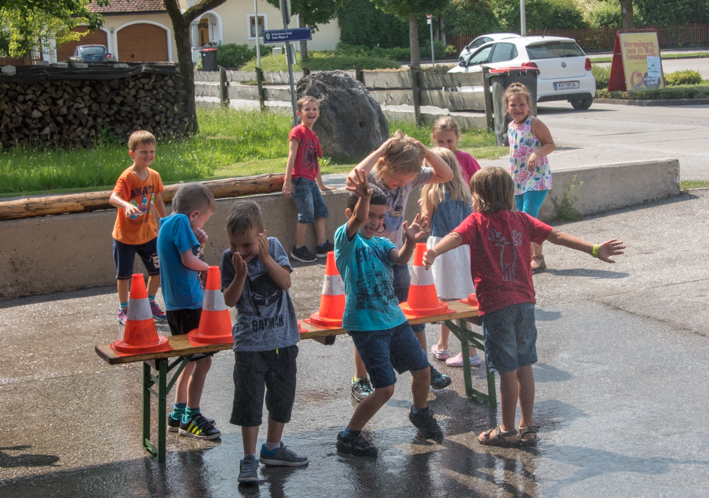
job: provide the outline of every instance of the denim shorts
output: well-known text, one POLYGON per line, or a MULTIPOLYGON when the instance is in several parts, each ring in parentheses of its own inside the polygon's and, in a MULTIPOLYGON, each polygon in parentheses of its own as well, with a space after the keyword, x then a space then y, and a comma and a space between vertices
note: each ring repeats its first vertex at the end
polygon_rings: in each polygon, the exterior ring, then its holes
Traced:
POLYGON ((293 189, 292 197, 298 209, 298 223, 311 224, 317 219, 322 218, 327 218, 329 215, 328 210, 316 181, 310 180, 303 177, 292 179, 293 189))
POLYGON ((536 344, 537 332, 535 321, 535 306, 531 303, 522 303, 508 306, 482 316, 482 324, 484 336, 485 356, 491 369, 498 372, 514 371, 520 367, 527 366, 537 362, 536 344))
MULTIPOLYGON (((172 335, 185 335, 193 330, 198 328, 201 318, 202 308, 194 309, 166 310, 166 318, 172 335)), ((207 357, 212 357, 215 353, 201 353, 192 355, 190 361, 197 361, 207 357)))
POLYGON ((420 345, 408 321, 398 326, 390 329, 375 331, 348 331, 367 370, 373 388, 382 388, 396 384, 394 369, 400 374, 407 371, 415 371, 424 369, 430 366, 426 355, 420 345))
POLYGON ((151 276, 160 274, 157 250, 157 238, 140 245, 133 245, 125 244, 113 239, 113 256, 117 271, 116 280, 126 280, 131 278, 134 271, 134 262, 136 253, 140 256, 149 275, 151 276))
POLYGON ((523 194, 515 195, 515 200, 517 211, 521 211, 535 218, 538 218, 538 214, 548 192, 547 190, 536 191, 532 190, 533 191, 528 191, 523 194))
MULTIPOLYGON (((408 300, 408 296, 410 284, 410 275, 408 265, 398 265, 393 267, 393 281, 394 293, 400 303, 406 302, 408 300)), ((411 325, 414 333, 419 333, 425 331, 425 324, 411 325)))

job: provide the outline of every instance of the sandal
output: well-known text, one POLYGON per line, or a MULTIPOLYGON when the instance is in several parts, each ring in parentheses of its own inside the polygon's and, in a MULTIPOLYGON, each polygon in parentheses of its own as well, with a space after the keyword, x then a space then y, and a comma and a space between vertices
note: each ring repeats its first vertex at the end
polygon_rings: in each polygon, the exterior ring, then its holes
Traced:
POLYGON ((499 424, 497 427, 488 430, 479 435, 478 440, 479 444, 484 445, 512 448, 518 447, 520 443, 520 438, 518 430, 502 431, 501 427, 499 424), (490 437, 494 431, 494 437, 490 437))
MULTIPOLYGON (((446 360, 446 365, 453 367, 463 367, 463 360, 462 353, 458 353, 455 357, 450 358, 446 360)), ((479 355, 476 355, 469 357, 469 362, 471 367, 476 367, 481 365, 482 361, 479 355)))
POLYGON ((530 426, 526 427, 518 427, 519 443, 519 447, 536 447, 539 439, 538 436, 539 426, 530 426), (524 436, 529 436, 533 436, 531 438, 527 438, 524 436))
POLYGON ((532 274, 536 274, 541 272, 547 268, 545 261, 544 256, 532 256, 532 263, 539 263, 536 267, 532 265, 532 274))
POLYGON ((431 347, 431 352, 437 360, 442 361, 446 360, 451 357, 448 350, 438 350, 437 345, 438 344, 433 344, 431 347))

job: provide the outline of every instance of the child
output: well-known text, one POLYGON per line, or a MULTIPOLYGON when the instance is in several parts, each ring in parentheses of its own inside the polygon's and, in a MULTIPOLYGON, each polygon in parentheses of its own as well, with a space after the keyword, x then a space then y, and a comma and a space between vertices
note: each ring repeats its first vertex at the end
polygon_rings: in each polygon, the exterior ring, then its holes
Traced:
MULTIPOLYGON (((515 203, 518 211, 523 211, 536 219, 548 191, 552 189, 552 178, 547 156, 555 150, 555 144, 547 127, 538 118, 528 115, 532 97, 526 87, 520 83, 512 83, 503 94, 504 105, 513 121, 509 123, 508 132, 510 151, 509 171, 514 180, 515 203)), ((546 269, 542 246, 533 242, 531 260, 532 273, 536 274, 546 269)))
MULTIPOLYGON (((216 203, 210 190, 202 183, 188 183, 179 188, 172 202, 173 213, 162 220, 157 243, 157 249, 163 268, 161 280, 168 324, 172 335, 183 335, 199 327, 204 294, 199 281, 198 273, 207 271, 210 266, 198 258, 200 243, 194 232, 204 237, 202 227, 216 210, 216 203)), ((222 434, 214 425, 214 420, 204 417, 200 412, 200 402, 206 376, 210 368, 213 353, 193 355, 191 361, 185 366, 176 383, 176 398, 172 413, 168 415, 167 422, 170 432, 178 432, 182 436, 206 440, 216 439, 222 434)))
POLYGON ((235 388, 231 423, 242 427, 242 438, 245 457, 241 460, 238 481, 242 483, 258 483, 258 460, 256 456, 256 446, 259 428, 262 422, 262 409, 265 395, 268 412, 268 430, 266 443, 261 446, 260 461, 266 465, 289 466, 303 466, 308 464, 308 459, 298 455, 283 444, 281 439, 285 424, 290 421, 296 388, 296 358, 298 354, 299 331, 294 308, 288 289, 291 285, 291 267, 286 253, 277 238, 267 238, 259 206, 251 201, 233 203, 227 218, 227 234, 230 246, 223 254, 221 264, 222 287, 226 306, 237 306, 236 322, 233 327, 235 359, 234 374, 235 388))
POLYGON ((486 431, 478 437, 479 444, 510 447, 536 445, 538 428, 532 425, 535 388, 531 365, 537 361, 536 348, 536 331, 534 311, 535 297, 530 261, 530 242, 541 244, 544 240, 588 253, 608 263, 613 263, 609 256, 623 254, 623 243, 614 239, 595 245, 559 231, 520 211, 515 211, 514 183, 511 177, 503 168, 484 168, 473 177, 471 184, 474 212, 459 226, 424 255, 425 267, 430 267, 437 257, 464 244, 470 246, 472 257, 472 270, 482 321, 486 356, 489 366, 500 374, 500 383, 502 423, 495 428, 486 431), (520 404, 521 416, 519 426, 515 431, 515 413, 518 398, 520 404))
POLYGON ((460 132, 457 124, 450 116, 445 116, 436 120, 433 125, 431 138, 433 145, 448 149, 454 153, 460 167, 460 172, 466 186, 469 186, 470 180, 475 173, 481 169, 479 163, 468 153, 463 151, 457 150, 457 143, 460 137, 460 132))
POLYGON ((381 190, 369 185, 366 172, 357 170, 351 186, 346 188, 351 191, 345 213, 349 221, 335 232, 335 252, 336 264, 345 284, 345 308, 342 326, 352 338, 363 362, 369 372, 374 390, 358 404, 348 425, 337 437, 337 447, 340 452, 360 456, 375 456, 378 450, 361 435, 362 428, 393 395, 396 379, 394 368, 400 373, 411 370, 413 403, 409 416, 410 420, 426 438, 442 443, 443 433, 427 404, 430 376, 428 360, 400 307, 394 291, 392 265, 406 265, 412 254, 417 241, 428 233, 418 214, 410 227, 403 223, 404 243, 399 250, 389 239, 374 236, 381 230, 386 215, 387 198, 381 190))
POLYGON ((140 256, 149 275, 147 288, 153 319, 164 322, 167 317, 154 300, 160 283, 160 266, 156 246, 158 229, 153 210, 153 206, 161 218, 167 215, 164 203, 160 194, 164 189, 159 173, 149 167, 154 162, 156 141, 154 136, 148 131, 140 130, 131 134, 128 141, 129 153, 134 163, 120 175, 109 199, 111 205, 118 208, 117 216, 112 235, 113 239, 113 256, 117 271, 117 290, 119 299, 118 322, 124 326, 126 322, 130 280, 133 274, 135 254, 140 256))
POLYGON ((333 250, 333 245, 326 239, 325 224, 329 213, 320 191, 337 189, 323 185, 318 159, 322 153, 317 135, 313 131, 313 127, 319 115, 318 102, 313 96, 304 96, 297 101, 297 114, 302 123, 291 130, 289 137, 289 151, 285 176, 282 192, 287 197, 292 197, 298 209, 298 222, 296 226, 296 242, 290 255, 295 259, 302 262, 312 262, 319 258, 325 258, 328 252, 333 250), (316 254, 311 253, 304 245, 305 236, 308 225, 314 223, 317 241, 316 254))
MULTIPOLYGON (((422 217, 430 224, 431 234, 427 241, 427 247, 431 248, 456 227, 471 213, 472 202, 469 187, 463 181, 456 157, 449 149, 437 147, 430 150, 447 162, 453 173, 453 179, 445 184, 427 184, 422 189, 422 217)), ((444 301, 463 299, 475 291, 470 274, 470 253, 467 247, 459 247, 438 259, 432 269, 433 278, 439 298, 444 301)), ((448 350, 448 341, 450 330, 442 322, 438 343, 431 346, 431 352, 437 360, 445 360, 447 365, 454 367, 463 367, 462 352, 451 359, 448 350)), ((469 358, 470 366, 479 366, 482 360, 471 345, 469 358)))
MULTIPOLYGON (((379 236, 389 239, 397 248, 401 248, 403 243, 403 223, 409 195, 416 187, 430 183, 444 183, 452 179, 453 174, 446 162, 434 154, 418 141, 399 131, 358 164, 348 176, 346 185, 354 187, 359 171, 368 174, 368 182, 383 191, 387 199, 384 220, 379 236), (421 167, 425 159, 431 167, 421 167)), ((351 398, 357 403, 372 392, 367 376, 367 371, 355 348, 354 354, 355 364, 355 376, 351 382, 351 398)), ((410 282, 409 267, 405 264, 393 267, 394 278, 393 283, 395 296, 401 302, 407 301, 410 282)), ((436 389, 446 388, 453 381, 431 365, 431 386, 436 389)), ((425 355, 427 350, 424 324, 412 326, 425 355)))

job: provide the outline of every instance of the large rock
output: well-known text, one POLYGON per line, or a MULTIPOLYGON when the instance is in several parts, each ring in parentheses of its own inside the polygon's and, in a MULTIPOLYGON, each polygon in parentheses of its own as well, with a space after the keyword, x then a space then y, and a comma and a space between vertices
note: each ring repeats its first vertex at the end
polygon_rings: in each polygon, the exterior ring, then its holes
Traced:
POLYGON ((315 125, 314 130, 320 141, 324 156, 337 161, 360 160, 377 148, 388 138, 389 130, 388 123, 379 105, 371 96, 364 85, 342 70, 316 73, 304 77, 298 81, 296 91, 297 99, 309 94, 319 101, 320 116, 315 125))

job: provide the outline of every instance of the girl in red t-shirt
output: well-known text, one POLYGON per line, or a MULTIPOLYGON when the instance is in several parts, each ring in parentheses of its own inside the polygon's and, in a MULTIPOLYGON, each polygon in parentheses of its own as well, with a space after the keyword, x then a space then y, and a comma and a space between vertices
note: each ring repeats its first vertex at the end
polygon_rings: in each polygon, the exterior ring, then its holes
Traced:
POLYGON ((531 242, 541 244, 544 240, 588 253, 605 262, 614 263, 610 256, 622 254, 625 247, 621 241, 611 239, 597 246, 555 229, 521 211, 515 211, 514 184, 511 175, 501 168, 484 168, 473 176, 471 183, 474 212, 453 231, 425 253, 424 264, 428 269, 438 256, 465 244, 471 247, 471 271, 479 304, 479 313, 482 318, 486 359, 490 368, 500 373, 501 424, 480 434, 478 440, 480 444, 509 447, 536 446, 538 428, 532 424, 534 397, 534 379, 531 365, 537 361, 536 348, 536 330, 534 312, 535 297, 531 265, 531 242), (521 416, 519 426, 515 430, 515 414, 518 399, 520 404, 521 416))

